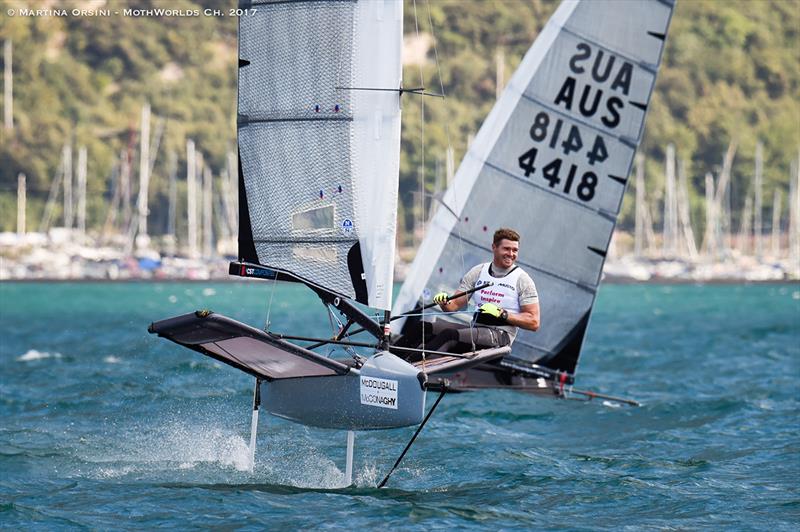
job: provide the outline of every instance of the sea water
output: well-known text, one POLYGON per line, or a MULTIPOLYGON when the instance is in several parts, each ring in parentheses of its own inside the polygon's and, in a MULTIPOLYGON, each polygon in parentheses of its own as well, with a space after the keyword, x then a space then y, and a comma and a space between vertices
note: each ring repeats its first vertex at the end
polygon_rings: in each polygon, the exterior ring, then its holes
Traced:
POLYGON ((146 332, 149 322, 206 307, 258 327, 299 335, 330 334, 330 321, 315 296, 301 286, 265 283, 0 284, 0 527, 26 529, 131 529, 217 527, 235 529, 349 528, 359 530, 393 527, 428 529, 677 529, 796 530, 800 520, 800 285, 731 286, 602 286, 578 370, 576 387, 635 398, 643 404, 638 409, 600 400, 585 402, 542 399, 507 390, 448 395, 385 489, 376 488, 413 433, 414 428, 356 433, 353 487, 344 487, 346 432, 313 429, 261 414, 254 472, 249 472, 249 436, 253 378, 146 332))

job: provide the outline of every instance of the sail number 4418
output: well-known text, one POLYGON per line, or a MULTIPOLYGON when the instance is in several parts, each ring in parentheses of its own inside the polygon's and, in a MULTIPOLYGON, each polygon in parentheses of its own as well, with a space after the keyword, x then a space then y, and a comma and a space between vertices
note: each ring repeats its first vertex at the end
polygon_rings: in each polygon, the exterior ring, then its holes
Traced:
MULTIPOLYGON (((565 156, 588 147, 585 154, 590 165, 604 162, 608 157, 608 152, 603 139, 600 135, 596 135, 591 147, 585 144, 577 126, 570 125, 568 130, 564 128, 564 122, 560 119, 556 119, 552 126, 550 116, 544 112, 539 112, 536 116, 530 130, 530 136, 536 143, 548 142, 550 149, 557 149, 560 140, 560 146, 565 156)), ((566 194, 575 193, 580 200, 587 202, 593 199, 598 181, 597 175, 591 171, 587 171, 578 176, 578 167, 574 164, 570 164, 562 170, 563 162, 561 158, 557 158, 540 167, 541 177, 547 181, 550 188, 560 188, 566 194)), ((539 148, 533 147, 518 157, 519 167, 525 172, 525 177, 529 177, 537 172, 536 159, 539 148)))

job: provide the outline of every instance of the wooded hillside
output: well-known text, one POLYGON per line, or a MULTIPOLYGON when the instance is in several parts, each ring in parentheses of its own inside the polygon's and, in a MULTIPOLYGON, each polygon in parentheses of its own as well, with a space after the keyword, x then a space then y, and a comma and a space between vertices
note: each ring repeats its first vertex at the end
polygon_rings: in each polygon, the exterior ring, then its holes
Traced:
MULTIPOLYGON (((117 7, 128 2, 98 2, 0 2, 0 41, 9 40, 13 43, 13 129, 3 129, 0 145, 0 230, 15 230, 17 173, 27 175, 30 229, 36 229, 66 142, 88 148, 88 228, 100 228, 110 202, 112 169, 122 150, 136 150, 141 106, 149 101, 156 127, 164 127, 150 187, 151 234, 166 230, 168 154, 177 154, 179 176, 185 176, 185 141, 192 138, 216 175, 225 168, 227 153, 235 148, 237 19, 229 16, 138 17, 132 16, 8 16, 8 10, 26 7, 117 7)), ((718 172, 730 141, 738 142, 732 182, 733 224, 752 180, 756 142, 764 144, 764 212, 769 213, 775 186, 787 197, 791 162, 797 158, 800 141, 800 4, 795 0, 751 1, 682 1, 678 3, 650 111, 642 150, 647 158, 647 180, 652 210, 657 214, 664 173, 664 154, 668 143, 675 143, 679 158, 685 159, 692 186, 692 213, 698 230, 702 230, 702 192, 705 172, 718 172)), ((454 147, 456 165, 495 100, 498 54, 501 53, 506 81, 558 3, 542 0, 467 1, 463 0, 406 1, 405 16, 406 49, 405 86, 424 85, 433 92, 445 92, 447 99, 408 97, 404 105, 403 146, 401 160, 401 224, 408 231, 412 226, 423 157, 421 118, 424 103, 424 177, 428 193, 435 187, 437 170, 443 177, 448 143, 454 147)), ((158 2, 136 2, 136 8, 157 7, 186 10, 221 7, 213 0, 158 2)), ((630 200, 623 207, 622 227, 632 225, 630 200)))

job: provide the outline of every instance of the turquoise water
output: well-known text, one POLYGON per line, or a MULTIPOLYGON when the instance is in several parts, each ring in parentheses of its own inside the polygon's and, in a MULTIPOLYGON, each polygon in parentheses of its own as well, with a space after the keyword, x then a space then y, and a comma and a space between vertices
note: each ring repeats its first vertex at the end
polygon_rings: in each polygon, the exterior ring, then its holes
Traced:
MULTIPOLYGON (((31 529, 131 529, 217 527, 236 529, 409 527, 423 529, 677 529, 796 530, 800 516, 800 285, 708 286, 603 286, 578 371, 577 387, 633 397, 644 403, 641 408, 615 408, 596 401, 588 403, 539 399, 513 392, 494 391, 447 396, 386 489, 375 488, 414 431, 408 429, 356 434, 355 487, 343 488, 345 432, 311 429, 262 414, 255 472, 247 471, 252 378, 145 332, 151 321, 205 307, 262 327, 269 307, 269 284, 1 284, 0 292, 0 527, 31 529)), ((273 330, 317 335, 330 329, 322 308, 303 287, 278 285, 270 311, 273 330)))

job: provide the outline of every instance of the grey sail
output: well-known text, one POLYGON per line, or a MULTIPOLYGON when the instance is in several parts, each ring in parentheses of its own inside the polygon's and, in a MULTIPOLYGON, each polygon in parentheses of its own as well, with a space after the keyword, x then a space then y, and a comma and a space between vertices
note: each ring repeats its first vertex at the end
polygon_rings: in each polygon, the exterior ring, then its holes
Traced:
POLYGON ((401 84, 402 3, 397 1, 254 1, 246 3, 255 13, 240 17, 239 44, 238 140, 240 163, 240 258, 285 272, 330 291, 385 310, 391 307, 399 166, 400 122, 399 88, 401 84))
POLYGON ((563 1, 525 56, 474 140, 431 223, 395 305, 395 314, 413 308, 419 299, 441 290, 453 291, 467 267, 491 260, 491 235, 497 227, 512 227, 522 235, 518 264, 534 277, 540 297, 542 324, 539 332, 520 331, 512 350, 512 357, 570 374, 574 373, 600 280, 607 249, 621 204, 633 158, 642 137, 644 124, 674 6, 672 0, 633 0, 563 1))

